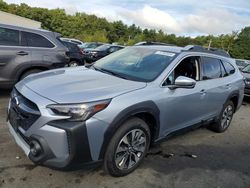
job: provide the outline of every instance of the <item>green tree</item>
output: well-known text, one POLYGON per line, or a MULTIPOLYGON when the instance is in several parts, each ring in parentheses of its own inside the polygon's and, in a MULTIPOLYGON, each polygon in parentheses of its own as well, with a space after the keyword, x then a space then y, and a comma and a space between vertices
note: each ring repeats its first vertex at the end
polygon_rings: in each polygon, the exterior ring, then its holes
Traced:
POLYGON ((70 37, 79 39, 85 41, 98 41, 111 43, 116 42, 120 44, 132 45, 141 41, 154 41, 163 42, 180 46, 183 46, 191 44, 200 45, 206 47, 220 48, 229 52, 233 57, 250 59, 250 33, 250 27, 246 27, 239 33, 234 31, 230 34, 224 34, 217 36, 210 35, 206 36, 198 36, 193 38, 182 36, 177 36, 174 34, 167 34, 162 30, 146 29, 142 29, 134 24, 128 26, 121 21, 109 22, 104 18, 98 18, 97 16, 79 12, 74 15, 67 15, 64 9, 50 9, 35 7, 31 7, 23 3, 19 5, 15 4, 8 4, 2 0, 0 0, 0 10, 38 21, 42 22, 42 28, 60 33, 65 37, 70 37))
POLYGON ((234 45, 233 45, 231 50, 230 53, 233 57, 237 58, 248 59, 250 60, 250 27, 244 27, 246 28, 242 29, 235 41, 234 45))

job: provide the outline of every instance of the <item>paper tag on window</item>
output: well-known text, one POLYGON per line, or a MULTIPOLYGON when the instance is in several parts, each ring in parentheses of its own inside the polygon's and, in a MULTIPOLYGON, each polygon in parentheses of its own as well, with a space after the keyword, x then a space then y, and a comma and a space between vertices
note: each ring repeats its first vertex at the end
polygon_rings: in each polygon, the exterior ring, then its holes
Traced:
POLYGON ((156 51, 155 54, 160 55, 172 57, 175 56, 175 53, 166 52, 162 51, 156 51))

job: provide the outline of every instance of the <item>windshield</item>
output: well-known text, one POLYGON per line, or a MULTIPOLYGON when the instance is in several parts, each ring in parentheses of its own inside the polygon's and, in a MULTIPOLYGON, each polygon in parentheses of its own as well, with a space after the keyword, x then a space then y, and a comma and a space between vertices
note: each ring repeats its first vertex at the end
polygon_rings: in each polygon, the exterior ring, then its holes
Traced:
POLYGON ((131 80, 139 81, 144 82, 148 82, 152 81, 160 75, 161 73, 170 63, 176 56, 176 54, 171 52, 161 51, 148 48, 138 47, 128 47, 124 49, 114 53, 99 60, 94 64, 94 68, 101 69, 104 71, 114 73, 114 75, 119 75, 124 78, 131 80))
POLYGON ((247 65, 246 67, 242 69, 242 72, 249 73, 250 73, 250 65, 247 65))
POLYGON ((87 48, 91 43, 85 43, 81 45, 78 46, 82 48, 87 48))
POLYGON ((102 45, 96 48, 97 50, 104 51, 108 49, 111 45, 107 44, 103 44, 105 45, 102 45))

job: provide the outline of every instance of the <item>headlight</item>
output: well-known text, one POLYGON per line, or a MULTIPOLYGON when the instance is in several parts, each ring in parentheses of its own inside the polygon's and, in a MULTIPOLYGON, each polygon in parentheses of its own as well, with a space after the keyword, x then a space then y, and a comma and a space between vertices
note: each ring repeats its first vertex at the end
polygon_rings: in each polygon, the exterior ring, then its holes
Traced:
POLYGON ((57 114, 55 115, 68 116, 70 121, 83 121, 88 119, 96 113, 101 111, 105 109, 109 104, 111 100, 109 98, 108 100, 104 100, 95 102, 80 104, 56 104, 48 105, 47 108, 51 109, 53 113, 57 114))

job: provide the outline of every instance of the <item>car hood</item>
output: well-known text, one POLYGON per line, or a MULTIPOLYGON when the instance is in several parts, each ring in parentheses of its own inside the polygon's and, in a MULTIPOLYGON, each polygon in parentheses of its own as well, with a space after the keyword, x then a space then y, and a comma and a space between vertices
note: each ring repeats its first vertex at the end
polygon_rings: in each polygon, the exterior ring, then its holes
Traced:
POLYGON ((22 81, 16 86, 18 90, 21 90, 21 87, 27 87, 38 94, 57 103, 78 103, 94 101, 112 98, 125 93, 145 87, 147 83, 131 81, 120 78, 104 73, 94 70, 83 67, 77 67, 75 68, 71 68, 59 69, 52 71, 48 71, 29 76, 22 81))

